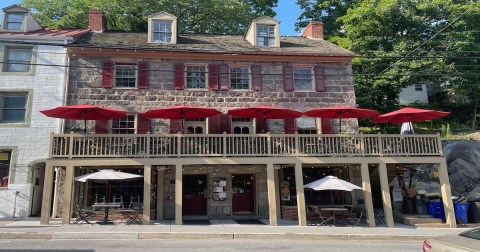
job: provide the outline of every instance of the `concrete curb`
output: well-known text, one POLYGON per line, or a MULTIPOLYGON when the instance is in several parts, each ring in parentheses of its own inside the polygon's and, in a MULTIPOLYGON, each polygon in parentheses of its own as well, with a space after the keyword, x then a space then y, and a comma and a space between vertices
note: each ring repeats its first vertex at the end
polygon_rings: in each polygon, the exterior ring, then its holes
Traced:
POLYGON ((0 235, 1 239, 31 239, 48 240, 52 239, 52 234, 50 233, 43 233, 19 232, 1 232, 0 235))
POLYGON ((84 239, 107 240, 119 240, 117 239, 126 240, 138 240, 139 236, 139 232, 56 232, 52 234, 52 239, 84 239))
POLYGON ((234 238, 234 234, 228 233, 183 233, 167 232, 169 233, 163 232, 142 232, 140 233, 139 234, 139 239, 201 239, 224 240, 233 240, 234 238))

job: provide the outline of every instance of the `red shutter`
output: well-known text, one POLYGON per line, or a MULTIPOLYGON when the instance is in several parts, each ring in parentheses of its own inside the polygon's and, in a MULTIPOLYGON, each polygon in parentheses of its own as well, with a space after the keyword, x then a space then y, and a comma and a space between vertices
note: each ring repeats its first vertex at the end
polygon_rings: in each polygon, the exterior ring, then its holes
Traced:
POLYGON ((333 134, 333 130, 332 119, 328 118, 321 118, 321 133, 324 134, 333 134))
POLYGON ((284 86, 285 92, 292 92, 294 91, 293 78, 293 67, 291 66, 283 66, 283 72, 284 86))
POLYGON ((285 134, 294 134, 296 131, 296 119, 284 119, 284 128, 285 134))
POLYGON ((208 118, 208 124, 209 134, 217 134, 221 133, 220 130, 220 115, 216 115, 208 118))
POLYGON ((170 134, 173 134, 182 133, 182 120, 180 119, 171 119, 170 122, 170 134))
POLYGON ((138 62, 137 66, 138 70, 138 77, 137 84, 137 88, 141 89, 145 89, 148 88, 148 79, 149 75, 148 66, 149 66, 148 62, 138 62))
POLYGON ((256 133, 267 133, 268 131, 268 125, 267 121, 262 118, 257 118, 256 121, 256 133))
POLYGON ((219 88, 219 73, 218 75, 219 66, 215 64, 209 64, 208 67, 208 89, 217 91, 219 88))
POLYGON ((149 132, 150 130, 150 119, 143 116, 139 114, 138 113, 137 120, 138 118, 138 122, 137 133, 140 134, 145 134, 149 132))
POLYGON ((103 61, 102 78, 102 87, 105 88, 112 88, 113 86, 113 61, 105 61, 104 63, 103 61))
POLYGON ((109 121, 107 120, 96 120, 95 123, 95 133, 98 134, 108 134, 109 132, 109 121))
POLYGON ((230 115, 226 114, 220 114, 219 120, 220 119, 219 123, 220 127, 220 133, 226 132, 228 134, 232 133, 231 132, 231 119, 230 115))
POLYGON ((252 65, 251 68, 252 82, 252 86, 254 91, 261 91, 262 89, 262 81, 263 83, 262 74, 262 69, 260 65, 252 65))
POLYGON ((225 91, 226 91, 230 90, 229 75, 229 69, 228 65, 224 64, 220 65, 219 66, 219 80, 220 90, 225 91))
POLYGON ((326 91, 325 74, 325 68, 322 66, 316 66, 314 69, 315 75, 316 91, 319 92, 324 92, 326 91))
POLYGON ((174 65, 174 88, 177 90, 183 90, 185 86, 185 75, 184 64, 182 63, 178 63, 174 65))

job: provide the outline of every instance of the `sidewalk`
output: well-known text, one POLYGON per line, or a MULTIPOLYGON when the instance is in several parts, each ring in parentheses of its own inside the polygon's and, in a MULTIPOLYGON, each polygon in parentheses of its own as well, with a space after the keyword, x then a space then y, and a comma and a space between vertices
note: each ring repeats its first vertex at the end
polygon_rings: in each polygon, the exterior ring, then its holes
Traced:
MULTIPOLYGON (((88 224, 75 225, 77 224, 62 225, 60 220, 52 220, 49 225, 40 225, 40 219, 31 217, 23 219, 15 218, 4 219, 0 218, 0 239, 115 239, 221 239, 228 240, 237 239, 274 240, 403 240, 423 240, 429 237, 460 232, 469 228, 417 228, 397 223, 395 228, 379 227, 339 227, 317 226, 299 226, 294 222, 279 220, 279 226, 273 226, 257 224, 239 224, 231 219, 209 220, 210 224, 176 225, 169 220, 154 222, 150 225, 115 223, 110 225, 88 224)), ((262 220, 265 224, 269 220, 262 220)))

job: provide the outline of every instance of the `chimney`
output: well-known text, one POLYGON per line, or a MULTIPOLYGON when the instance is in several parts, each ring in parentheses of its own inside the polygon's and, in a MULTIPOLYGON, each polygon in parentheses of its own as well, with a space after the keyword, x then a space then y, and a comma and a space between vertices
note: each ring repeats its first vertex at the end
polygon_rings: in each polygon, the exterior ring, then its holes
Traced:
POLYGON ((304 30, 302 36, 303 37, 309 38, 312 39, 322 39, 323 41, 323 23, 320 21, 310 21, 310 22, 304 30))
POLYGON ((105 32, 106 25, 105 16, 104 18, 103 11, 101 10, 93 9, 89 11, 89 27, 93 32, 102 33, 104 30, 105 32))

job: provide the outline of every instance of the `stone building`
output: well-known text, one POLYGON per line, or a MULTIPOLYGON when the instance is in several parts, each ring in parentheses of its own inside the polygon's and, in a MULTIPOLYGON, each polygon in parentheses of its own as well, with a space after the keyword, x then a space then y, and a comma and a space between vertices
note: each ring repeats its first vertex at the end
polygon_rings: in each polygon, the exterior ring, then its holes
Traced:
MULTIPOLYGON (((89 121, 87 127, 90 134, 74 134, 81 122, 66 121, 65 134, 51 134, 50 157, 46 165, 46 178, 41 223, 48 223, 53 201, 64 222, 69 223, 74 203, 86 207, 99 202, 118 202, 121 208, 142 201, 144 224, 156 219, 174 219, 178 225, 187 219, 233 218, 269 218, 271 225, 276 225, 279 218, 298 219, 300 225, 306 225, 305 204, 351 206, 364 202, 369 226, 374 226, 374 200, 383 208, 387 225, 394 226, 388 187, 389 176, 387 171, 403 163, 438 163, 441 183, 446 186, 442 193, 448 198, 449 188, 439 135, 412 136, 410 142, 401 142, 399 137, 360 135, 356 119, 333 120, 325 118, 269 119, 232 117, 226 113, 232 109, 266 105, 288 108, 303 112, 311 109, 339 105, 356 107, 351 62, 355 54, 323 40, 323 23, 312 21, 300 37, 282 37, 279 33, 280 22, 270 17, 261 17, 252 21, 245 36, 185 34, 177 34, 177 18, 169 13, 161 12, 149 16, 147 33, 107 32, 102 11, 91 10, 89 20, 92 32, 69 45, 70 67, 67 90, 67 104, 90 104, 127 111, 128 117, 109 121, 89 121), (147 119, 141 112, 179 105, 217 108, 222 114, 206 118, 186 119, 147 119), (330 194, 325 192, 304 191, 303 184, 328 175, 334 175, 361 186, 363 191, 330 194), (143 181, 110 182, 106 184, 91 182, 82 183, 74 182, 74 177, 107 168, 143 175, 143 181), (62 170, 64 186, 56 191, 56 197, 52 198, 54 167, 62 170), (376 171, 376 185, 371 187, 369 171, 376 171), (372 188, 380 193, 378 198, 372 198, 372 188)), ((448 216, 448 223, 455 222, 448 216)), ((444 204, 450 208, 451 201, 444 204)))
POLYGON ((3 17, 0 33, 0 178, 0 217, 17 217, 38 216, 40 212, 43 188, 45 161, 48 155, 49 133, 62 130, 61 121, 47 118, 40 114, 39 110, 65 104, 65 85, 68 74, 68 60, 65 45, 87 32, 87 30, 53 30, 43 29, 26 9, 18 5, 13 5, 2 9, 3 17))

